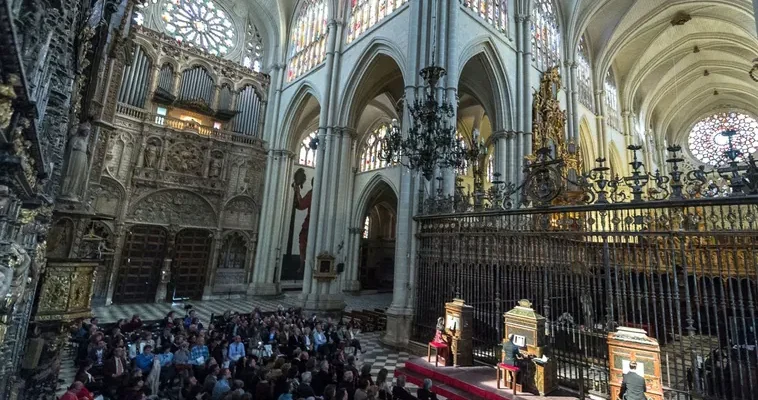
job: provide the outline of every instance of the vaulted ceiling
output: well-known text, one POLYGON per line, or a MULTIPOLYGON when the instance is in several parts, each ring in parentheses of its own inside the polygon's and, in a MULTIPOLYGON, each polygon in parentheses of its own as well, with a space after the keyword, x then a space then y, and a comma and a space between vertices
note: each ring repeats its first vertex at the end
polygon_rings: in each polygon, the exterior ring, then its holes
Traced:
POLYGON ((672 141, 682 141, 682 137, 699 118, 715 111, 738 109, 758 115, 758 83, 752 81, 748 74, 758 50, 753 6, 750 0, 558 0, 564 2, 563 10, 572 10, 569 16, 562 15, 569 31, 568 44, 573 47, 584 34, 589 46, 596 80, 603 79, 608 68, 613 68, 618 84, 622 111, 629 111, 639 116, 645 127, 672 141))
MULTIPOLYGON (((702 116, 712 112, 728 109, 737 109, 758 115, 758 83, 752 81, 748 75, 753 59, 758 56, 758 44, 752 0, 554 0, 557 4, 567 49, 575 49, 583 34, 588 43, 596 82, 601 82, 608 68, 613 68, 619 89, 621 110, 631 112, 638 116, 645 128, 674 141, 702 116)), ((251 0, 254 9, 260 9, 278 37, 279 53, 285 48, 286 31, 299 0, 251 0)), ((509 0, 510 6, 524 2, 529 0, 509 0)), ((346 1, 337 0, 331 3, 345 7, 346 1)))

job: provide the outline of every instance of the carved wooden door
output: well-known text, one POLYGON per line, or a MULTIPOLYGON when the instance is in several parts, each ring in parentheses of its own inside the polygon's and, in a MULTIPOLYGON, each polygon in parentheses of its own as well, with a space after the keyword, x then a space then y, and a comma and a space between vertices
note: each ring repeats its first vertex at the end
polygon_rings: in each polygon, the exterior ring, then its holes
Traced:
POLYGON ((185 229, 177 233, 175 244, 175 254, 172 263, 172 281, 174 284, 175 293, 169 292, 169 298, 173 295, 177 298, 201 299, 205 282, 207 268, 211 251, 212 235, 210 231, 202 229, 185 229))
POLYGON ((114 303, 151 303, 155 301, 155 297, 160 277, 160 273, 166 254, 167 231, 161 227, 145 225, 136 225, 126 235, 121 264, 119 268, 113 299, 114 303))

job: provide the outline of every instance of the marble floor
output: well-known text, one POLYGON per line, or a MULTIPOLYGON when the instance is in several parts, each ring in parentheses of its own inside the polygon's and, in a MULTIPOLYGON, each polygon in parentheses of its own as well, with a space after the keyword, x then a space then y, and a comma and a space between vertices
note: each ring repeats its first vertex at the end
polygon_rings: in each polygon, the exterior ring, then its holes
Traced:
MULTIPOLYGON (((408 352, 390 350, 381 344, 380 337, 383 332, 360 333, 358 337, 361 342, 364 352, 357 357, 357 363, 359 367, 365 363, 370 363, 372 367, 372 375, 375 377, 381 368, 387 368, 389 376, 393 376, 396 369, 402 368, 409 357, 408 352)), ((249 299, 231 300, 221 300, 186 302, 193 305, 204 322, 209 320, 211 314, 221 314, 227 310, 241 311, 259 307, 264 311, 274 311, 279 304, 285 307, 297 305, 297 293, 285 294, 283 298, 274 300, 249 299)), ((121 318, 128 318, 137 313, 144 320, 160 319, 164 317, 167 312, 173 309, 178 311, 182 316, 184 304, 136 304, 132 305, 115 305, 95 308, 92 313, 99 318, 102 323, 114 322, 121 318)), ((353 296, 346 296, 346 310, 359 310, 389 307, 392 296, 391 292, 381 294, 368 294, 353 296)), ((72 358, 68 357, 63 360, 63 364, 60 376, 59 394, 65 393, 65 387, 72 382, 76 372, 72 358)), ((408 383, 409 391, 415 395, 417 387, 408 383)), ((439 400, 446 400, 440 396, 439 400)))
MULTIPOLYGON (((122 318, 129 318, 134 314, 138 314, 143 321, 162 319, 169 311, 174 310, 182 317, 185 313, 184 308, 185 304, 191 304, 203 322, 207 322, 212 314, 219 315, 228 310, 243 312, 251 312, 256 306, 263 311, 274 311, 280 305, 286 308, 300 305, 299 298, 300 292, 287 292, 279 299, 268 299, 248 298, 240 299, 197 301, 186 301, 182 303, 174 303, 128 304, 97 307, 93 308, 93 315, 99 318, 101 324, 114 322, 122 318)), ((390 305, 392 298, 392 293, 348 295, 345 298, 346 310, 371 310, 375 308, 385 309, 390 305)))

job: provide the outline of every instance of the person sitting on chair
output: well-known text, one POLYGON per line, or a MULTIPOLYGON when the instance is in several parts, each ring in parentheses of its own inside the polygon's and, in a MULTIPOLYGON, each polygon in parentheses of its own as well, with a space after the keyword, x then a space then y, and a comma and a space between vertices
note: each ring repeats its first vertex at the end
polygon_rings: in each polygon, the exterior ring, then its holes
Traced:
POLYGON ((522 357, 518 347, 514 342, 514 335, 510 334, 507 341, 503 343, 503 363, 510 366, 519 366, 519 361, 522 357))
POLYGON ((632 360, 629 364, 629 371, 623 375, 621 389, 619 394, 619 398, 625 400, 646 400, 645 394, 646 390, 646 384, 645 379, 636 372, 637 362, 632 360))

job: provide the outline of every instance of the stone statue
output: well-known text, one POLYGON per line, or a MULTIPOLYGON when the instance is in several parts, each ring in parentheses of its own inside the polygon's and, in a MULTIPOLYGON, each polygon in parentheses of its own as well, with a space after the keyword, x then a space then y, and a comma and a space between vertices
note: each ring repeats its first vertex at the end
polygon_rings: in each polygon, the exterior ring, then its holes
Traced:
POLYGON ((158 145, 154 142, 148 142, 148 143, 145 149, 143 164, 144 168, 156 168, 156 164, 158 156, 158 145))
POLYGON ((210 161, 209 170, 209 177, 213 178, 220 177, 221 173, 222 166, 223 160, 219 158, 213 157, 212 157, 210 161))
POLYGON ((66 172, 61 191, 62 198, 79 200, 80 193, 83 188, 86 178, 88 166, 88 158, 87 154, 88 144, 91 128, 89 120, 79 124, 75 134, 70 139, 70 150, 66 172))

